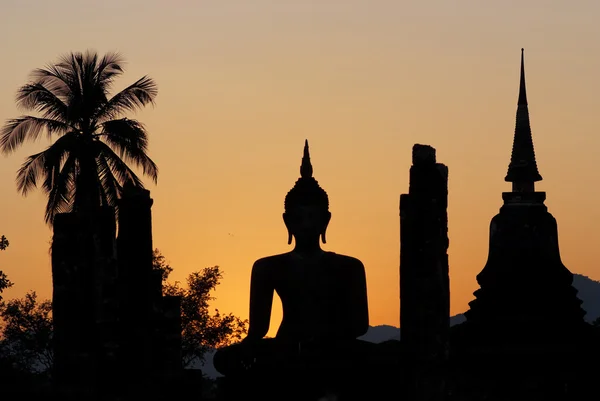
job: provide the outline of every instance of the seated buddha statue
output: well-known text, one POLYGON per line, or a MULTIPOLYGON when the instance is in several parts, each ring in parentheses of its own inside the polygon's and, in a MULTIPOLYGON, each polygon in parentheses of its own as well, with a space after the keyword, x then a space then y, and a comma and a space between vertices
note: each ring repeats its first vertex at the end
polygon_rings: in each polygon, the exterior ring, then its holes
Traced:
POLYGON ((313 177, 308 145, 306 140, 300 171, 300 177, 285 198, 283 219, 288 231, 288 245, 295 241, 293 251, 260 259, 254 263, 251 273, 249 327, 247 337, 238 343, 218 350, 214 357, 215 368, 225 376, 241 375, 256 369, 282 372, 287 366, 293 369, 302 366, 314 373, 314 369, 348 367, 354 362, 364 365, 360 355, 367 355, 373 344, 356 339, 367 332, 369 324, 367 292, 364 266, 359 259, 323 250, 319 241, 326 243, 326 230, 331 218, 328 196, 313 177), (274 292, 281 298, 283 317, 275 338, 264 339, 269 329, 274 292))

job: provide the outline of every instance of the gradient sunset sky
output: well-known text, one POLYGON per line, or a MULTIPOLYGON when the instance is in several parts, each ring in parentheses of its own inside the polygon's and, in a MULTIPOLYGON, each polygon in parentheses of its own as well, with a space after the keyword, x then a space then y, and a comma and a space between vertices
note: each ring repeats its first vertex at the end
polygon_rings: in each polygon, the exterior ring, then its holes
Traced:
MULTIPOLYGON (((564 263, 572 271, 599 280, 600 240, 600 174, 597 162, 600 142, 600 4, 596 1, 483 1, 267 0, 212 1, 156 0, 52 1, 2 0, 0 4, 0 121, 20 115, 14 103, 15 92, 34 68, 43 67, 68 51, 118 51, 129 61, 116 89, 120 89, 148 73, 160 86, 156 106, 129 117, 145 122, 150 134, 150 155, 160 168, 158 185, 145 180, 153 198, 154 243, 175 268, 171 279, 183 281, 190 272, 219 264, 225 273, 213 307, 247 318, 250 270, 255 259, 290 250, 282 217, 284 196, 298 177, 304 139, 309 139, 315 178, 329 194, 332 216, 324 249, 361 258, 367 269, 371 324, 399 325, 399 195, 407 191, 412 145, 418 142, 436 147, 438 160, 450 167, 449 223, 452 314, 464 312, 477 286, 475 278, 487 260, 490 220, 502 205, 501 193, 511 188, 504 180, 511 152, 518 88, 520 48, 524 47, 530 117, 539 169, 544 179, 536 188, 547 192, 547 206, 558 221, 561 252, 564 263)), ((23 199, 15 185, 16 172, 25 157, 48 146, 43 142, 29 143, 13 155, 0 158, 0 233, 8 237, 12 245, 0 255, 0 267, 16 285, 3 294, 10 299, 35 289, 42 298, 51 298, 50 229, 43 223, 45 196, 39 189, 23 199)), ((277 298, 270 332, 273 336, 282 314, 277 298)))

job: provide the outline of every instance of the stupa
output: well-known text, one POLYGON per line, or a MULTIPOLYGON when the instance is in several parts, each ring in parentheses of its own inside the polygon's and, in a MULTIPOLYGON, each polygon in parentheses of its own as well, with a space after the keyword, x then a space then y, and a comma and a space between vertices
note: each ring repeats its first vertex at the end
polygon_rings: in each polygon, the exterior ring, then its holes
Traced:
POLYGON ((520 84, 514 138, 511 159, 505 181, 512 183, 512 191, 503 193, 504 204, 497 215, 491 220, 489 254, 487 263, 476 279, 480 287, 474 294, 476 298, 469 304, 470 310, 466 313, 467 321, 484 329, 491 329, 490 336, 501 335, 504 341, 533 342, 537 344, 546 341, 565 340, 567 335, 584 324, 584 312, 572 283, 572 274, 562 263, 559 251, 557 223, 544 204, 546 193, 535 190, 535 183, 542 180, 536 161, 530 124, 525 80, 524 59, 522 50, 520 84), (550 323, 559 330, 547 330, 550 323), (509 329, 506 334, 501 328, 509 329))
MULTIPOLYGON (((556 220, 545 207, 546 192, 535 191, 535 183, 542 180, 536 161, 531 131, 525 81, 524 61, 522 49, 519 93, 512 154, 505 181, 512 183, 512 191, 501 194, 504 204, 491 222, 488 260, 482 271, 477 276, 478 288, 466 314, 466 322, 452 328, 451 345, 453 359, 467 374, 469 386, 473 383, 483 386, 487 394, 505 392, 507 396, 522 395, 531 391, 546 395, 565 396, 578 383, 582 361, 593 346, 591 326, 584 321, 585 314, 576 290, 572 285, 573 275, 561 261, 556 220)), ((476 393, 471 387, 468 391, 476 393)))

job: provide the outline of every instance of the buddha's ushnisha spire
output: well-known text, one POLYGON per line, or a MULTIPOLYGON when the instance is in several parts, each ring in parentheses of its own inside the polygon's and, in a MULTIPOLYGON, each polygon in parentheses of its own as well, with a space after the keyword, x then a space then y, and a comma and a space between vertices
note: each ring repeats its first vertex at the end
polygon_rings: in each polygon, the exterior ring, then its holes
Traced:
POLYGON ((305 139, 304 150, 300 171, 300 178, 298 178, 293 188, 288 193, 286 196, 284 206, 286 211, 298 205, 317 205, 323 208, 323 210, 328 210, 329 204, 327 193, 321 188, 313 176, 313 168, 311 164, 308 143, 305 139))
POLYGON ((300 168, 300 174, 302 178, 308 178, 312 177, 313 171, 313 169, 310 160, 309 148, 308 144, 308 140, 306 139, 305 141, 304 150, 301 167, 300 168))
POLYGON ((520 85, 514 138, 511 159, 505 181, 513 183, 513 192, 534 192, 534 183, 543 179, 538 171, 532 137, 530 124, 526 91, 524 64, 524 49, 522 49, 521 60, 520 85))

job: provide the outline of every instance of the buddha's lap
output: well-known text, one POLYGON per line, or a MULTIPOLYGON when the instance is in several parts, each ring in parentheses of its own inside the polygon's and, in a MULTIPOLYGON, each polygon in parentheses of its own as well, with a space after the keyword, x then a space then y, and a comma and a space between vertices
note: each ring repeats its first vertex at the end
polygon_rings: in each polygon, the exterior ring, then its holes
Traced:
POLYGON ((363 367, 371 358, 376 351, 375 344, 359 340, 334 342, 330 341, 301 343, 301 344, 282 341, 275 339, 263 339, 252 343, 238 343, 218 350, 213 361, 217 370, 225 375, 247 371, 250 365, 254 368, 259 367, 265 369, 300 369, 304 368, 337 369, 353 369, 357 367, 363 367))

